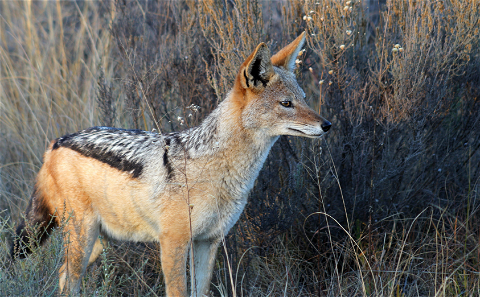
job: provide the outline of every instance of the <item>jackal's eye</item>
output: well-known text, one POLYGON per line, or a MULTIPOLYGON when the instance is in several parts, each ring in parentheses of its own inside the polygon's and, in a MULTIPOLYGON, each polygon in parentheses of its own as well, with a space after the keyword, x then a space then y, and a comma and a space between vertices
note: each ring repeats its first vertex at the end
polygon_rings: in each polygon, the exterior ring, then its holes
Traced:
POLYGON ((290 101, 281 101, 280 103, 282 106, 290 108, 293 107, 292 102, 290 101))

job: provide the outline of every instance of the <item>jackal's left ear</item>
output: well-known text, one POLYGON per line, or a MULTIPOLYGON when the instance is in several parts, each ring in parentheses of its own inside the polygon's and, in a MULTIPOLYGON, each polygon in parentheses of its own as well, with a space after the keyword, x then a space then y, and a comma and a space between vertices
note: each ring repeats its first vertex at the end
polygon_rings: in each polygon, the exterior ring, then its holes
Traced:
POLYGON ((255 51, 249 56, 243 64, 238 75, 242 85, 244 89, 245 88, 260 90, 264 88, 275 73, 272 64, 270 60, 271 56, 270 51, 265 43, 260 43, 257 47, 255 51))
POLYGON ((292 72, 295 68, 295 62, 300 51, 305 41, 305 32, 304 32, 299 36, 291 43, 282 49, 274 55, 271 59, 273 65, 278 67, 282 67, 292 72))

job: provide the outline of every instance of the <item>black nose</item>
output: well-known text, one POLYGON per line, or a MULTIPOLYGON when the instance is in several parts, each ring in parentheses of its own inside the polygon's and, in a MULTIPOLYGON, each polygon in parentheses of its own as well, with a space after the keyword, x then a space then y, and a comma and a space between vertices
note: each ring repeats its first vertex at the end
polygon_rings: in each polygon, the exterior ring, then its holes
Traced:
POLYGON ((321 126, 322 130, 325 132, 326 132, 330 129, 331 125, 331 123, 330 122, 325 120, 321 126))

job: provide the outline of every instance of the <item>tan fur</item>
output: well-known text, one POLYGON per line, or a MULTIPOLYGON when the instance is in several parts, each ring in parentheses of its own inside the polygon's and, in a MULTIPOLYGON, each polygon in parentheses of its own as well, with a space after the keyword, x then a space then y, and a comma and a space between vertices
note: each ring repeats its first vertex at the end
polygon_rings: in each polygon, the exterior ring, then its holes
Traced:
MULTIPOLYGON (((186 296, 186 264, 190 252, 192 287, 191 296, 202 296, 208 293, 212 270, 218 245, 239 217, 247 201, 247 197, 271 147, 279 135, 295 135, 319 138, 331 125, 305 104, 303 92, 296 82, 292 67, 305 38, 304 33, 293 42, 270 59, 270 52, 264 43, 260 44, 240 67, 233 89, 211 116, 218 123, 206 149, 175 151, 173 145, 165 148, 162 164, 163 147, 159 146, 158 152, 145 152, 142 174, 137 178, 108 164, 67 147, 54 148, 55 142, 51 144, 44 157, 44 163, 38 175, 36 187, 41 190, 41 199, 33 197, 33 204, 41 203, 59 218, 63 216, 70 218, 65 227, 65 263, 60 270, 60 290, 78 292, 80 279, 86 268, 101 253, 102 247, 98 235, 126 240, 159 242, 161 246, 161 259, 168 296, 186 296), (282 101, 291 101, 295 108, 288 108, 281 105, 282 101), (168 179, 165 172, 169 165, 174 174, 168 179), (193 239, 193 251, 189 250, 193 239)), ((200 133, 194 130, 185 132, 186 137, 191 133, 200 133)), ((152 136, 153 140, 164 141, 160 137, 152 136)))

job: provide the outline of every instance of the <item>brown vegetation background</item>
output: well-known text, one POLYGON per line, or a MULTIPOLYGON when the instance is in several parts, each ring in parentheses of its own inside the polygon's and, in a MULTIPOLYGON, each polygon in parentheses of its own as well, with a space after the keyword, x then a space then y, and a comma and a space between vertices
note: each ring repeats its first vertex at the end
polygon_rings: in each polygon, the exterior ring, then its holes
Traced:
MULTIPOLYGON (((299 0, 269 1, 238 0, 172 1, 121 0, 117 1, 0 1, 0 296, 54 296, 63 252, 58 231, 49 243, 24 260, 13 263, 8 255, 8 243, 25 209, 48 141, 90 126, 101 125, 172 132, 196 125, 224 98, 232 84, 238 67, 259 42, 266 41, 273 53, 307 30, 307 43, 296 74, 310 104, 334 125, 322 141, 283 137, 274 146, 250 196, 247 208, 219 251, 212 288, 213 296, 480 296, 479 180, 480 176, 480 2, 476 0, 375 1, 299 0)), ((164 291, 157 245, 116 242, 106 246, 101 258, 88 269, 81 289, 84 296, 162 296, 164 291)))

